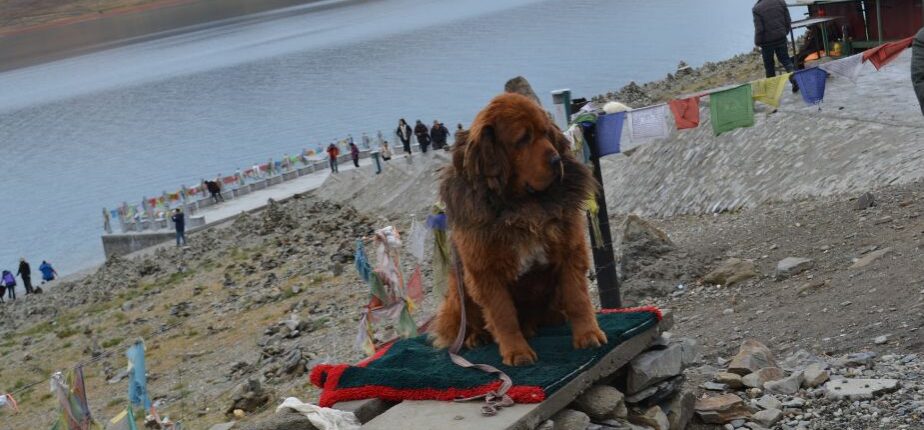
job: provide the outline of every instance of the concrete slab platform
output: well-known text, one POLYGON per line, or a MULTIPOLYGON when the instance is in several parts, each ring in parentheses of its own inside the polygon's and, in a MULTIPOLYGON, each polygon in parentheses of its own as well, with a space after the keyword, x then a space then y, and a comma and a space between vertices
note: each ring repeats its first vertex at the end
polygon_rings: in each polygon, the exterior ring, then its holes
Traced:
POLYGON ((419 430, 466 430, 476 428, 480 430, 498 430, 502 429, 519 430, 533 429, 557 412, 565 407, 581 393, 595 382, 613 373, 625 365, 633 358, 645 350, 659 335, 659 328, 655 326, 616 347, 593 367, 585 371, 539 404, 519 404, 501 410, 495 417, 483 417, 480 411, 481 403, 477 401, 461 403, 434 401, 405 401, 395 406, 363 425, 363 429, 378 430, 388 430, 405 428, 419 430))

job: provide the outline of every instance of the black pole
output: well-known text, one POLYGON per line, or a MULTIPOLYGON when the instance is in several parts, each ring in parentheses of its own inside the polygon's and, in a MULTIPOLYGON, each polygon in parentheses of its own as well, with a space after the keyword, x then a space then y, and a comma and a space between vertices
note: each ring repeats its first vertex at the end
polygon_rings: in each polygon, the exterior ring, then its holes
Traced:
MULTIPOLYGON (((593 175, 600 185, 600 189, 596 196, 596 200, 598 208, 597 219, 601 232, 602 244, 597 243, 596 237, 591 226, 591 242, 601 307, 605 309, 622 307, 619 281, 617 275, 615 257, 613 247, 602 176, 598 146, 596 142, 595 127, 592 123, 582 127, 585 140, 591 151, 591 159, 593 167, 593 175)), ((590 215, 588 213, 588 221, 592 221, 590 215)))

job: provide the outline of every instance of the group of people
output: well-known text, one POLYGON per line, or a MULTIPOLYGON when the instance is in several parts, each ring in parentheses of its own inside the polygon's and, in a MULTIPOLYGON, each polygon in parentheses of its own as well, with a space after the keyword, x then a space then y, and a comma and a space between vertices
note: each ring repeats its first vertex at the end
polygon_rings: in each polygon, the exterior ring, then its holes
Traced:
MULTIPOLYGON (((418 119, 413 129, 408 124, 402 117, 399 121, 396 133, 403 146, 404 152, 411 155, 411 136, 413 135, 417 140, 421 152, 426 153, 431 145, 436 150, 448 148, 447 143, 449 132, 445 125, 437 120, 434 120, 432 126, 428 127, 422 121, 418 119)), ((461 130, 463 125, 457 124, 457 130, 461 130)))
MULTIPOLYGON (((417 120, 413 129, 402 117, 399 121, 395 134, 402 144, 404 153, 408 155, 412 154, 411 145, 412 139, 416 140, 422 153, 426 153, 431 147, 435 150, 448 149, 448 139, 450 132, 441 121, 434 120, 432 126, 428 127, 421 120, 417 120)), ((341 149, 337 142, 331 142, 325 150, 328 156, 329 164, 332 173, 339 173, 338 158, 341 154, 341 149)), ((389 161, 394 155, 388 141, 384 139, 381 131, 378 131, 378 151, 383 161, 389 161)), ((359 167, 360 150, 351 135, 344 141, 350 153, 354 166, 359 167)), ((372 148, 372 139, 363 132, 362 143, 366 150, 372 148)), ((457 123, 457 131, 462 131, 462 125, 457 123)))
MULTIPOLYGON (((3 270, 0 276, 0 303, 4 303, 4 295, 8 295, 9 300, 16 300, 16 295, 15 291, 17 286, 16 276, 20 277, 26 294, 42 293, 41 287, 33 287, 31 278, 32 274, 31 267, 25 258, 21 258, 17 273, 14 275, 10 270, 3 270)), ((49 262, 43 260, 39 268, 42 275, 42 285, 53 280, 59 275, 49 262)))

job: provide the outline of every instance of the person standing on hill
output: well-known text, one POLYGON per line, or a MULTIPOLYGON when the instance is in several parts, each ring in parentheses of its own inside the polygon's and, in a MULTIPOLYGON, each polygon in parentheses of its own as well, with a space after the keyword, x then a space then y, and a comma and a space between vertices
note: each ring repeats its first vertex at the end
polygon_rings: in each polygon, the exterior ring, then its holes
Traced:
POLYGON ((6 287, 8 295, 11 301, 16 299, 15 292, 16 283, 14 275, 8 270, 4 270, 2 273, 2 284, 6 287))
POLYGON ((329 158, 330 168, 332 173, 338 173, 338 163, 337 158, 341 152, 335 143, 332 143, 328 146, 327 151, 329 158))
POLYGON ((755 45, 761 49, 767 79, 776 76, 774 56, 778 59, 787 72, 793 72, 793 62, 787 50, 787 38, 791 30, 791 19, 788 8, 784 0, 758 0, 752 10, 755 29, 755 45))
POLYGON ((185 216, 181 209, 182 208, 176 208, 171 218, 174 224, 176 233, 176 246, 178 247, 187 245, 185 234, 185 216))
POLYGON ((446 146, 447 140, 449 133, 448 129, 441 123, 437 120, 433 120, 433 125, 430 130, 430 136, 432 144, 433 149, 436 150, 442 149, 446 146))
POLYGON ((924 27, 915 36, 912 47, 911 78, 915 92, 922 110, 922 114, 924 114, 924 27))
POLYGON ((392 153, 389 145, 387 141, 383 141, 383 142, 380 149, 382 158, 385 161, 389 161, 392 157, 392 153))
POLYGON ((358 168, 359 166, 360 151, 356 144, 351 141, 349 144, 351 157, 353 161, 354 167, 358 168))
POLYGON ((396 129, 396 133, 398 137, 402 143, 405 154, 411 155, 411 147, 410 142, 412 134, 412 129, 406 122, 403 118, 399 120, 398 128, 396 129))
POLYGON ((17 274, 22 279, 26 294, 30 294, 34 292, 31 282, 31 267, 23 256, 20 260, 20 263, 17 274))
POLYGON ((420 148, 422 153, 426 153, 430 142, 429 130, 426 125, 423 124, 421 120, 417 119, 414 131, 416 137, 420 148))
POLYGON ((49 282, 55 279, 58 275, 56 271, 48 262, 43 260, 39 268, 39 269, 42 274, 42 284, 49 282))

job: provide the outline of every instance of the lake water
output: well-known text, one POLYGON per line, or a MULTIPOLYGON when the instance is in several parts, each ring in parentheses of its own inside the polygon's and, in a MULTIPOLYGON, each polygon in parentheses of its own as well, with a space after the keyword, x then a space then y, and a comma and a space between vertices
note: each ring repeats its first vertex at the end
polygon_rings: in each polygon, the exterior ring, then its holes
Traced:
POLYGON ((318 3, 290 8, 280 18, 244 20, 26 68, 0 73, 0 201, 5 209, 0 217, 0 268, 13 268, 21 254, 35 264, 46 258, 65 274, 102 262, 101 209, 155 195, 260 162, 335 139, 381 129, 390 137, 398 118, 468 124, 475 113, 515 75, 526 76, 547 105, 549 90, 568 87, 577 98, 614 90, 631 81, 657 80, 675 69, 680 59, 695 66, 752 49, 753 31, 749 1, 735 0, 391 0, 318 3))

